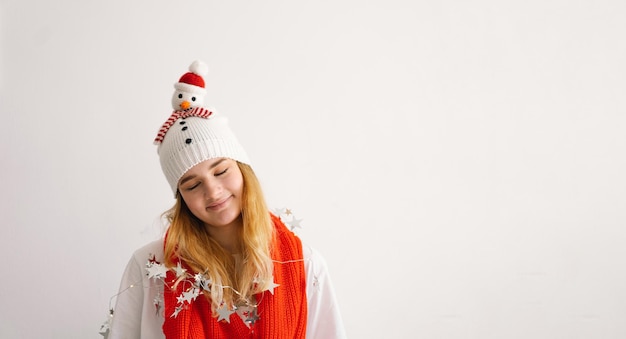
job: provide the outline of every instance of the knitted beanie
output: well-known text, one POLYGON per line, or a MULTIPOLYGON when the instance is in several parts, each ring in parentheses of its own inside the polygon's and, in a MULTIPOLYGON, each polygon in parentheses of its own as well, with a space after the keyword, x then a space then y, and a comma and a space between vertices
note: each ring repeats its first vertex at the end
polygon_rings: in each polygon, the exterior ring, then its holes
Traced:
POLYGON ((178 182, 183 175, 194 166, 208 159, 226 157, 247 164, 251 164, 247 154, 229 127, 227 118, 205 108, 199 107, 183 111, 174 111, 159 131, 154 143, 158 145, 157 150, 163 172, 175 196, 176 195, 178 182))

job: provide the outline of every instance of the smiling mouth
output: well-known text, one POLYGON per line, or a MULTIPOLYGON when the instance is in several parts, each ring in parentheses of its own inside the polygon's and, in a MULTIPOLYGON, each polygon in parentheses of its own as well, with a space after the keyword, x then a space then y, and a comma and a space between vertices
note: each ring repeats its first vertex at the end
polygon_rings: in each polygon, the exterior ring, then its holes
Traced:
POLYGON ((213 203, 207 206, 207 209, 216 210, 221 208, 226 205, 226 204, 230 199, 233 196, 230 196, 224 199, 213 203))

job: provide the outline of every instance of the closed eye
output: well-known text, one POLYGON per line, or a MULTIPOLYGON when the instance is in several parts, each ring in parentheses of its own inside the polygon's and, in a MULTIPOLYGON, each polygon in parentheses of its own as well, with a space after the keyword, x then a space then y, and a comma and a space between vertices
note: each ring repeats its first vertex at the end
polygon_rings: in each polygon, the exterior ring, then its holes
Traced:
POLYGON ((227 168, 223 171, 215 174, 215 176, 220 176, 224 174, 228 171, 228 168, 227 168))
POLYGON ((196 183, 193 185, 186 188, 185 189, 186 191, 190 191, 196 188, 200 185, 199 181, 198 183, 196 183))

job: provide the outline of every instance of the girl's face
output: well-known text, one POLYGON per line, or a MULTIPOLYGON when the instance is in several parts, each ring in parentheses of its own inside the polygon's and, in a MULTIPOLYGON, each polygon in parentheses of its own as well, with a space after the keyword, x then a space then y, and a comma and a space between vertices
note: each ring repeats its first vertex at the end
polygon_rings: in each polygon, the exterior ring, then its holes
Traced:
POLYGON ((194 215, 210 227, 240 226, 242 221, 240 217, 242 205, 243 176, 235 160, 225 158, 217 158, 204 161, 196 165, 186 172, 180 180, 178 186, 179 191, 187 206, 194 215))

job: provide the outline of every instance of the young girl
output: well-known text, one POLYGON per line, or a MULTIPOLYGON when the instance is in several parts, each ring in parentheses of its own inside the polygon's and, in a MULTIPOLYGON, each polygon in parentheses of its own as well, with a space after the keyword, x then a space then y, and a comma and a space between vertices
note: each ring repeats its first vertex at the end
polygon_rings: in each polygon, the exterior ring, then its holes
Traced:
POLYGON ((135 252, 124 271, 108 338, 121 338, 346 338, 325 262, 318 252, 303 244, 283 223, 280 216, 270 213, 263 196, 259 182, 252 169, 246 153, 230 129, 225 118, 209 110, 189 103, 200 102, 205 85, 200 74, 190 67, 190 72, 182 76, 176 86, 172 102, 180 105, 160 130, 156 140, 162 169, 176 199, 174 207, 165 214, 170 223, 164 238, 146 245, 135 252))

